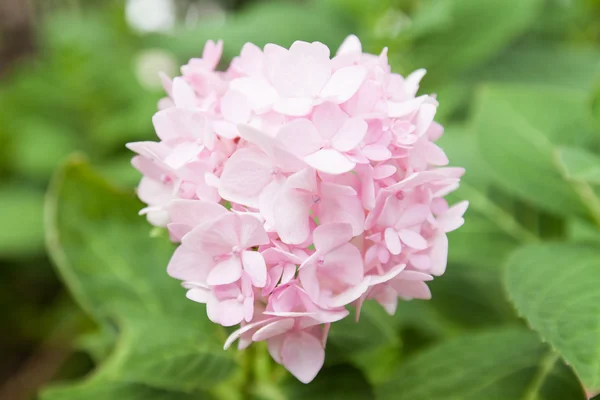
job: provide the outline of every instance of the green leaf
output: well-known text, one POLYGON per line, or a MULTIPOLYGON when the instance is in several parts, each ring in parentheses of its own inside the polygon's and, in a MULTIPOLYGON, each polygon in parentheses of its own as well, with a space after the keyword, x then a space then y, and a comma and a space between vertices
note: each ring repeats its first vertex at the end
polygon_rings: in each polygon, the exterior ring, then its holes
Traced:
POLYGON ((557 160, 567 179, 580 182, 584 182, 592 184, 600 185, 600 157, 597 155, 583 149, 573 148, 560 148, 557 153, 557 160))
POLYGON ((558 351, 568 364, 572 366, 587 389, 593 392, 600 390, 600 292, 597 287, 600 280, 600 252, 597 246, 592 246, 569 244, 546 244, 522 248, 509 259, 506 282, 508 292, 519 313, 526 318, 531 327, 536 330, 558 351))
POLYGON ((117 349, 98 374, 113 381, 121 380, 145 384, 149 386, 178 391, 191 392, 200 388, 209 388, 228 377, 236 366, 231 352, 223 351, 221 338, 217 334, 220 327, 211 323, 206 316, 203 307, 199 307, 198 312, 186 319, 165 317, 158 319, 149 318, 145 315, 129 315, 124 322, 120 341, 117 349))
POLYGON ((125 308, 136 308, 154 316, 186 315, 199 313, 196 305, 185 298, 184 292, 175 280, 169 278, 164 270, 173 251, 173 245, 163 238, 150 238, 151 226, 137 213, 143 206, 134 196, 133 192, 124 192, 117 190, 95 174, 85 162, 77 158, 73 158, 57 172, 49 191, 46 207, 46 233, 48 249, 61 277, 80 306, 100 322, 104 322, 119 314, 125 308))
POLYGON ((40 400, 107 400, 111 399, 118 400, 207 400, 213 398, 208 395, 203 393, 184 394, 179 392, 171 392, 152 388, 140 384, 123 382, 107 382, 97 379, 92 379, 73 384, 65 384, 53 386, 46 389, 40 394, 40 400))
POLYGON ((546 345, 542 344, 533 333, 518 328, 504 328, 488 332, 475 333, 462 336, 440 344, 416 356, 400 366, 394 373, 392 379, 376 388, 377 399, 409 400, 521 400, 542 399, 547 400, 586 399, 572 372, 557 360, 556 356, 549 352, 546 345))
POLYGON ((41 253, 43 249, 44 238, 43 231, 43 223, 42 214, 44 197, 42 193, 36 190, 25 187, 13 186, 4 186, 0 188, 0 221, 2 221, 2 229, 0 229, 0 258, 30 257, 41 253))
POLYGON ((481 64, 488 60, 526 30, 539 14, 543 2, 539 0, 488 0, 484 2, 477 0, 446 0, 422 2, 427 9, 419 11, 419 18, 415 18, 415 23, 405 33, 410 38, 412 31, 428 31, 432 33, 420 37, 411 44, 411 49, 398 57, 409 58, 409 69, 427 68, 434 82, 445 76, 450 76, 481 64), (428 21, 424 14, 439 14, 439 8, 448 10, 441 29, 420 29, 418 21, 428 21))
MULTIPOLYGON (((115 352, 108 357, 97 373, 108 382, 132 382, 162 389, 190 392, 201 387, 208 387, 226 378, 235 366, 231 352, 226 352, 221 348, 226 335, 222 327, 212 324, 206 316, 205 307, 186 298, 184 290, 164 272, 173 248, 166 238, 151 238, 149 224, 136 214, 141 205, 130 193, 118 191, 93 172, 81 159, 73 158, 57 173, 48 197, 47 209, 48 245, 59 272, 78 303, 98 321, 103 331, 110 332, 115 319, 120 329, 120 335, 115 352)), ((112 343, 111 337, 104 337, 90 344, 97 357, 102 358, 112 343)))
POLYGON ((316 400, 370 400, 374 399, 373 389, 360 370, 348 365, 338 365, 336 366, 323 368, 312 382, 307 385, 301 383, 293 378, 288 379, 283 385, 282 390, 288 400, 303 400, 307 399, 316 400))
POLYGON ((561 215, 569 215, 573 214, 586 215, 587 211, 569 184, 565 182, 555 165, 554 154, 556 147, 564 145, 582 147, 593 145, 598 137, 592 126, 587 94, 582 91, 542 86, 528 86, 507 85, 486 87, 480 92, 474 117, 474 128, 478 135, 481 154, 494 171, 494 175, 502 186, 513 193, 551 212, 561 215))

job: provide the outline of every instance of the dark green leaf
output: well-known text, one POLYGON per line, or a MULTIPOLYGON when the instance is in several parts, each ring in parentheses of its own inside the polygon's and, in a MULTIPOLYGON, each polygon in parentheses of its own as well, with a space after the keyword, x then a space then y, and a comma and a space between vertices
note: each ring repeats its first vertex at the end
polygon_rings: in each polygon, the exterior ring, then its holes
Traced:
POLYGON ((361 371, 348 365, 338 365, 331 367, 323 368, 314 380, 309 384, 305 385, 292 378, 283 384, 283 390, 288 400, 303 400, 307 399, 316 400, 370 400, 374 399, 373 391, 369 383, 365 378, 361 371))
POLYGON ((586 399, 573 373, 560 362, 532 332, 514 328, 505 328, 489 332, 476 333, 459 337, 438 345, 416 356, 398 368, 389 381, 377 387, 377 399, 409 400, 520 400, 541 399, 545 400, 586 399))
POLYGON ((593 392, 600 390, 600 292, 597 287, 600 280, 600 252, 596 246, 590 246, 570 244, 546 244, 521 248, 509 259, 506 282, 508 291, 512 300, 520 314, 527 319, 528 323, 548 341, 575 370, 587 389, 593 392))

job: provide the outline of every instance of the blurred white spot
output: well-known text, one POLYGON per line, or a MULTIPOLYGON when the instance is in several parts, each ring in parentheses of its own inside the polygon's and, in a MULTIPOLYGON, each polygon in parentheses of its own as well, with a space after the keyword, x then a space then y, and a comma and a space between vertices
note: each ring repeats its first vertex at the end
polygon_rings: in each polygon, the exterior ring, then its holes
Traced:
POLYGON ((140 52, 136 59, 135 68, 135 74, 140 84, 145 88, 151 90, 162 89, 162 83, 158 73, 163 72, 170 77, 177 75, 177 64, 175 59, 168 52, 158 49, 153 49, 140 52))
POLYGON ((214 24, 224 25, 226 18, 226 14, 225 10, 218 2, 209 0, 191 4, 188 8, 185 17, 185 23, 187 28, 192 29, 198 26, 201 21, 209 21, 214 24))
POLYGON ((172 29, 176 20, 176 12, 173 0, 127 0, 126 7, 126 18, 131 27, 142 32, 164 32, 172 29))

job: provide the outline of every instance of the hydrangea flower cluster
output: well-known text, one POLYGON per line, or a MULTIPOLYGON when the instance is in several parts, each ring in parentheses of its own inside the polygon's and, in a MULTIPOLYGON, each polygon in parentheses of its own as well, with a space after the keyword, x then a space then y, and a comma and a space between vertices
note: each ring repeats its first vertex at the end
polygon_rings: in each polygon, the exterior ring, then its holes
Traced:
POLYGON ((356 36, 347 37, 333 58, 323 43, 295 41, 289 49, 268 43, 263 50, 248 42, 226 71, 216 70, 222 54, 222 42, 207 42, 201 59, 192 59, 173 80, 162 76, 168 97, 161 101, 153 120, 159 142, 133 142, 127 146, 137 154, 131 162, 143 175, 137 194, 148 206, 142 211, 153 225, 168 228, 171 239, 179 244, 167 268, 169 275, 182 281, 189 299, 205 304, 209 320, 224 326, 242 325, 226 342, 225 349, 238 339, 240 350, 257 341, 267 341, 270 355, 302 382, 311 382, 324 363, 325 345, 331 323, 349 316, 348 305, 356 306, 357 318, 364 300, 373 299, 393 315, 399 299, 428 299, 431 295, 426 282, 445 272, 448 246, 446 233, 462 225, 466 201, 450 207, 443 197, 457 188, 464 169, 448 167, 445 152, 434 143, 444 131, 434 120, 438 102, 430 95, 416 96, 423 69, 404 77, 391 72, 385 48, 380 55, 364 54, 356 36))

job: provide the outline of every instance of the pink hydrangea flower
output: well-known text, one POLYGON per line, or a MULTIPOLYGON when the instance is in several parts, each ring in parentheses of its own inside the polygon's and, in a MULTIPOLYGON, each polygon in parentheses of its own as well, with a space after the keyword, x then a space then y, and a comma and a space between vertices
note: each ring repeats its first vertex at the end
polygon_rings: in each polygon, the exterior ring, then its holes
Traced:
POLYGON ((438 103, 435 97, 417 94, 424 69, 405 77, 391 72, 385 48, 379 55, 364 54, 359 39, 352 35, 345 40, 334 57, 323 43, 296 42, 288 49, 270 43, 262 49, 248 42, 225 71, 218 70, 224 43, 207 41, 201 58, 192 59, 175 79, 161 76, 168 96, 162 100, 153 121, 159 141, 127 144, 137 154, 131 163, 143 174, 137 194, 148 206, 141 211, 153 225, 167 228, 171 239, 179 245, 166 269, 169 275, 181 281, 189 299, 206 305, 208 319, 223 326, 241 325, 224 344, 228 347, 237 340, 242 350, 256 341, 267 341, 270 355, 304 383, 312 381, 324 363, 326 339, 331 325, 349 315, 348 307, 356 307, 357 319, 364 301, 374 300, 392 315, 400 299, 429 299, 431 295, 427 282, 445 273, 448 249, 447 233, 462 226, 467 201, 449 207, 444 197, 458 187, 464 169, 445 166, 450 162, 436 142, 444 129, 434 121, 438 103))

